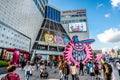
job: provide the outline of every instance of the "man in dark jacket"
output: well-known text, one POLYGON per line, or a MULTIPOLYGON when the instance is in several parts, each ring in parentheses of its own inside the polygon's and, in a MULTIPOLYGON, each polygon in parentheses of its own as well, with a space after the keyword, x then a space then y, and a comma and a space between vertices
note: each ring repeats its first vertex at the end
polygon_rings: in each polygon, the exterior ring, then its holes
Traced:
POLYGON ((84 65, 81 60, 80 62, 79 66, 80 64, 79 75, 80 75, 82 71, 82 75, 84 75, 84 70, 83 72, 84 66, 84 65))

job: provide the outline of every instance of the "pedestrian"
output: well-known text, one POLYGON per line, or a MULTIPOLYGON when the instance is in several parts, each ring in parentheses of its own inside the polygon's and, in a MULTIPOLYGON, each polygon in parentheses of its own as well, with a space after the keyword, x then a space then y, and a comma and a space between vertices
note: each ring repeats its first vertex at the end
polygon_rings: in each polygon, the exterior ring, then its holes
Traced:
POLYGON ((41 62, 40 65, 39 70, 40 68, 40 73, 44 72, 42 71, 45 70, 46 67, 44 62, 41 62))
POLYGON ((93 62, 89 62, 89 70, 91 78, 91 80, 93 80, 94 76, 95 76, 94 63, 93 62))
POLYGON ((54 73, 58 72, 57 71, 56 68, 57 70, 58 61, 56 60, 54 60, 54 73))
POLYGON ((26 80, 29 80, 29 78, 31 75, 33 71, 34 70, 32 66, 31 66, 29 61, 27 61, 26 66, 24 68, 25 72, 26 80))
POLYGON ((97 80, 100 80, 99 71, 99 65, 96 61, 95 66, 95 75, 97 80))
POLYGON ((120 61, 117 61, 116 64, 116 66, 118 70, 119 75, 120 77, 120 61))
POLYGON ((68 80, 68 76, 70 71, 69 69, 69 65, 68 65, 66 60, 64 60, 63 65, 62 71, 63 73, 63 80, 68 80))
POLYGON ((82 71, 82 75, 84 75, 84 70, 83 72, 84 67, 84 63, 83 65, 82 61, 81 59, 79 66, 80 66, 79 72, 79 76, 80 75, 82 71))
POLYGON ((63 62, 62 59, 59 63, 59 74, 62 80, 63 75, 62 71, 63 67, 63 62))
POLYGON ((72 61, 70 68, 70 73, 72 77, 72 80, 76 80, 77 70, 77 69, 74 63, 72 61))
POLYGON ((106 63, 104 58, 102 58, 101 61, 102 65, 101 68, 103 72, 104 80, 112 80, 112 66, 110 64, 106 63))
POLYGON ((21 65, 22 71, 23 69, 26 64, 26 59, 24 57, 21 62, 21 65))
POLYGON ((17 68, 13 65, 11 65, 7 67, 7 73, 8 71, 7 75, 6 75, 0 80, 20 80, 20 78, 18 74, 14 72, 16 69, 17 68))
POLYGON ((88 75, 89 73, 90 69, 89 71, 89 66, 90 62, 87 62, 86 66, 87 72, 88 75))

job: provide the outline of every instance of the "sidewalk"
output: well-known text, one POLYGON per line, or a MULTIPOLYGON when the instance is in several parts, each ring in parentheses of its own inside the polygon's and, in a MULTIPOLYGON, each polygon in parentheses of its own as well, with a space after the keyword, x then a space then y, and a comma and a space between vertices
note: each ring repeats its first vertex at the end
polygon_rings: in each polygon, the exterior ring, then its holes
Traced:
MULTIPOLYGON (((31 77, 30 76, 30 80, 60 80, 59 69, 58 67, 56 70, 58 72, 54 73, 54 70, 56 69, 52 68, 52 69, 48 67, 47 68, 49 74, 48 79, 40 79, 40 78, 39 74, 40 76, 39 70, 35 70, 35 71, 31 77)), ((112 65, 113 69, 113 79, 111 80, 119 80, 120 78, 119 78, 117 69, 112 65)), ((21 70, 21 68, 17 68, 16 72, 20 75, 20 79, 22 80, 26 80, 25 79, 24 71, 21 70)), ((86 74, 83 76, 79 75, 79 79, 82 80, 90 80, 91 79, 90 75, 86 74)), ((69 75, 69 80, 72 80, 71 75, 69 75)), ((1 75, 0 74, 0 78, 5 75, 5 74, 1 75)), ((102 72, 100 77, 103 78, 102 74, 102 72)), ((95 78, 94 76, 94 80, 97 80, 95 78)), ((102 78, 101 80, 103 80, 102 78)))

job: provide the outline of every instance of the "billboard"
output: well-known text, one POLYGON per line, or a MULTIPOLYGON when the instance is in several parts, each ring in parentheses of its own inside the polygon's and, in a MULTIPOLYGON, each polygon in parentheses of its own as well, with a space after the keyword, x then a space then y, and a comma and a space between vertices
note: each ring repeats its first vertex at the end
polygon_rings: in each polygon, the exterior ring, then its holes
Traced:
POLYGON ((79 23, 69 23, 69 32, 82 32, 87 31, 87 27, 86 22, 81 22, 79 23))

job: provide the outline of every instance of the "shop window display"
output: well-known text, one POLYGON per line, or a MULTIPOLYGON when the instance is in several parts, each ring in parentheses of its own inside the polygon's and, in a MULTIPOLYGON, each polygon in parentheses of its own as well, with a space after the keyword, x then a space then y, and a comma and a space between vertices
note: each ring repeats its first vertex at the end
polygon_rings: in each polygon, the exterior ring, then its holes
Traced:
POLYGON ((64 47, 58 47, 59 51, 64 51, 64 47))
POLYGON ((57 51, 57 47, 51 46, 49 46, 49 50, 52 51, 57 51))
POLYGON ((46 45, 47 46, 43 45, 40 45, 40 49, 43 50, 48 50, 48 46, 46 45))

